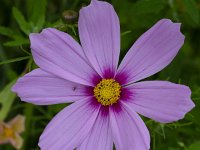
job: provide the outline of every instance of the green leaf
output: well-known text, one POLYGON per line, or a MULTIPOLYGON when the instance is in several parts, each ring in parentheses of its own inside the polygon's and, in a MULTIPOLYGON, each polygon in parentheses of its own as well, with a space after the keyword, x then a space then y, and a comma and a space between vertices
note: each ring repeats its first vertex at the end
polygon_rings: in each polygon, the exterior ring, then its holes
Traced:
POLYGON ((15 19, 19 25, 21 30, 26 34, 27 34, 28 36, 31 31, 31 27, 29 23, 25 20, 25 18, 21 12, 15 7, 13 7, 12 12, 13 15, 15 19))
POLYGON ((0 113, 0 121, 3 121, 9 112, 12 104, 16 96, 11 90, 11 88, 14 84, 17 81, 15 80, 13 81, 6 86, 5 87, 0 93, 0 106, 1 104, 0 113))
POLYGON ((193 21, 197 24, 199 23, 199 12, 196 2, 193 0, 184 0, 182 1, 186 12, 193 21))
POLYGON ((32 57, 30 56, 26 56, 24 57, 20 57, 13 59, 8 60, 1 62, 0 61, 0 65, 11 63, 20 61, 24 60, 29 59, 32 57))
POLYGON ((199 150, 200 148, 200 141, 198 141, 194 143, 189 146, 188 150, 199 150))
POLYGON ((7 36, 15 40, 9 41, 4 43, 5 46, 13 47, 14 46, 20 46, 25 44, 29 44, 30 43, 28 39, 25 39, 25 38, 21 36, 16 34, 16 32, 15 32, 11 29, 6 27, 0 26, 0 34, 5 35, 3 36, 7 36))
POLYGON ((22 37, 16 37, 13 41, 9 41, 4 43, 4 46, 12 47, 17 46, 26 45, 30 43, 29 40, 22 37))
POLYGON ((15 35, 13 30, 11 29, 6 27, 0 26, 0 34, 6 36, 13 38, 14 36, 15 35))
POLYGON ((46 0, 35 0, 31 3, 33 3, 32 5, 32 9, 30 19, 29 19, 33 24, 34 29, 33 30, 34 32, 38 32, 43 26, 45 22, 45 18, 46 6, 47 2, 46 4, 46 0))

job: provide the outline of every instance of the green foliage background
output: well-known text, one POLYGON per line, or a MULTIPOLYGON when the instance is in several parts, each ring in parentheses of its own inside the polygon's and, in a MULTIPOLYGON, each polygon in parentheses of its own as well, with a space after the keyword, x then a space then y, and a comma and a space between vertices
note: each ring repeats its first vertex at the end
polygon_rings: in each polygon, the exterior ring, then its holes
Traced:
MULTIPOLYGON (((121 59, 133 43, 140 35, 148 29, 161 18, 169 18, 175 22, 181 22, 182 26, 181 30, 186 37, 184 45, 177 56, 171 64, 163 70, 155 75, 148 79, 168 80, 174 82, 188 85, 192 90, 192 98, 196 106, 191 112, 186 115, 185 119, 169 124, 160 124, 146 118, 144 119, 151 133, 151 150, 200 150, 200 19, 199 15, 200 9, 200 0, 108 0, 115 8, 120 18, 121 28, 121 59)), ((81 7, 89 4, 89 0, 1 0, 0 3, 0 120, 8 120, 20 113, 26 116, 26 130, 22 135, 24 139, 24 144, 22 150, 34 150, 38 149, 37 144, 40 135, 46 125, 59 110, 66 106, 66 104, 49 106, 36 106, 26 103, 21 102, 10 90, 10 88, 17 78, 35 68, 36 66, 33 61, 30 52, 29 34, 33 32, 40 32, 42 28, 51 27, 55 27, 70 34, 76 39, 78 39, 77 23, 72 24, 61 20, 63 10, 70 10, 79 11, 81 7)), ((13 148, 9 145, 0 145, 0 150, 12 150, 13 148)))

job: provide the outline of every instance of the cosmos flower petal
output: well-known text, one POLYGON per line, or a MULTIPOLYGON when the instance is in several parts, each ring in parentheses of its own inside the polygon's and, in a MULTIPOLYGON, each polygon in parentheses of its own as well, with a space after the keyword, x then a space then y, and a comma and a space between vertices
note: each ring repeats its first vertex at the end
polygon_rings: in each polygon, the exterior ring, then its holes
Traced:
POLYGON ((92 85, 94 84, 90 81, 96 73, 88 63, 81 47, 74 39, 67 34, 58 30, 51 28, 46 28, 48 29, 44 29, 41 33, 34 33, 30 34, 31 48, 32 53, 34 60, 39 67, 43 70, 67 80, 74 82, 79 83, 86 85, 92 85))
POLYGON ((83 142, 83 141, 89 133, 92 128, 97 117, 99 112, 99 106, 94 106, 91 104, 91 100, 92 99, 88 98, 87 99, 81 100, 78 101, 65 108, 55 116, 47 126, 43 133, 42 134, 39 141, 39 145, 42 150, 71 150, 75 148, 83 142))
POLYGON ((8 124, 11 126, 12 130, 18 133, 21 133, 25 131, 25 116, 19 115, 18 115, 10 121, 9 122, 8 124))
POLYGON ((116 70, 118 62, 120 50, 120 25, 118 17, 113 7, 109 3, 95 0, 92 0, 91 4, 89 6, 85 7, 80 10, 80 15, 78 24, 81 43, 82 46, 87 57, 93 66, 96 70, 102 77, 106 77, 108 78, 113 77, 114 74, 116 70))
POLYGON ((122 103, 123 108, 122 109, 121 111, 117 112, 114 110, 110 109, 110 120, 113 138, 115 145, 116 149, 119 150, 149 150, 150 148, 150 137, 149 132, 147 128, 142 120, 137 113, 124 104, 122 103))
POLYGON ((174 121, 176 121, 183 118, 187 112, 188 112, 195 106, 190 97, 191 93, 190 89, 186 86, 165 81, 143 81, 145 82, 141 82, 135 83, 127 87, 133 94, 132 98, 126 102, 131 106, 132 109, 141 114, 154 120, 162 123, 166 123, 174 121))
POLYGON ((112 150, 113 148, 113 144, 111 132, 109 122, 109 116, 104 114, 102 111, 101 113, 99 113, 97 120, 96 120, 94 125, 90 133, 84 141, 77 150, 112 150))
POLYGON ((13 85, 12 91, 16 92, 21 99, 23 101, 24 101, 38 105, 43 105, 54 104, 71 102, 85 98, 87 96, 84 92, 85 88, 85 86, 60 78, 52 74, 46 72, 40 69, 36 69, 31 72, 20 78, 14 86, 13 85))
POLYGON ((118 74, 116 78, 119 78, 123 76, 124 80, 124 84, 132 83, 139 80, 143 79, 152 75, 163 69, 165 67, 171 62, 176 55, 183 44, 184 42, 184 36, 180 31, 180 24, 178 23, 173 23, 171 20, 167 19, 162 19, 140 37, 131 48, 126 55, 118 69, 118 74))

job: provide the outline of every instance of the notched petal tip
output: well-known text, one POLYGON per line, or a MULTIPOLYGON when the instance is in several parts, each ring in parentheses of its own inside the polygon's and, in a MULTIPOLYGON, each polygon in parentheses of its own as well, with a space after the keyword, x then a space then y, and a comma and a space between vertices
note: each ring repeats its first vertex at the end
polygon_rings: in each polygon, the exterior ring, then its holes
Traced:
POLYGON ((97 0, 91 0, 91 3, 95 3, 99 1, 97 0))
POLYGON ((168 23, 166 22, 173 24, 179 24, 181 23, 176 23, 172 21, 173 20, 166 18, 164 18, 158 21, 159 22, 165 23, 163 22, 168 23))
POLYGON ((184 42, 185 38, 185 37, 181 31, 181 23, 173 23, 175 28, 176 28, 177 31, 182 41, 184 42))
POLYGON ((33 38, 38 35, 42 34, 47 31, 50 30, 57 30, 54 28, 48 27, 50 28, 46 28, 42 29, 42 31, 38 33, 30 33, 29 36, 30 39, 33 38))
POLYGON ((183 89, 183 91, 182 91, 184 96, 181 100, 185 102, 182 102, 182 106, 183 104, 185 105, 181 107, 183 108, 181 109, 177 107, 177 109, 180 109, 180 114, 178 116, 180 117, 178 117, 172 121, 164 121, 160 123, 167 123, 174 122, 179 120, 184 119, 188 112, 189 113, 195 106, 195 105, 192 99, 191 100, 191 95, 192 93, 190 87, 189 87, 185 85, 175 84, 176 85, 177 85, 183 89))
POLYGON ((183 41, 184 41, 185 37, 182 33, 181 30, 181 23, 176 23, 169 19, 165 18, 160 20, 162 23, 168 23, 173 25, 173 27, 176 31, 174 32, 178 31, 176 32, 179 33, 183 41))
POLYGON ((191 90, 188 86, 182 85, 181 85, 185 90, 184 94, 185 92, 185 109, 186 110, 182 111, 182 116, 178 119, 177 120, 183 119, 186 115, 188 113, 195 107, 195 105, 192 99, 191 98, 191 94, 192 94, 191 90))
MULTIPOLYGON (((107 3, 106 1, 99 1, 99 0, 91 0, 91 3, 90 4, 107 3)), ((109 4, 109 3, 108 3, 109 4)))
POLYGON ((59 31, 58 29, 54 28, 46 28, 42 30, 40 34, 45 34, 47 32, 56 31, 54 32, 59 31))
POLYGON ((192 110, 195 106, 195 104, 191 98, 192 92, 190 88, 190 87, 183 85, 186 89, 188 92, 188 100, 189 98, 188 107, 188 112, 192 110))
POLYGON ((83 50, 88 59, 90 63, 100 76, 104 78, 104 73, 106 69, 110 69, 111 71, 115 73, 116 71, 119 57, 120 49, 120 26, 119 19, 112 5, 107 2, 94 0, 95 1, 91 1, 90 5, 89 5, 85 7, 80 10, 78 24, 80 40, 83 50))
POLYGON ((180 31, 181 25, 181 23, 174 23, 177 27, 180 31))
POLYGON ((29 38, 31 42, 35 37, 39 35, 41 33, 33 33, 29 34, 29 38))
POLYGON ((43 35, 44 34, 49 31, 54 31, 58 29, 52 28, 46 28, 41 31, 42 32, 36 33, 31 33, 29 34, 29 38, 31 42, 31 44, 33 40, 39 36, 43 35))
POLYGON ((192 110, 195 106, 194 102, 193 102, 191 98, 190 101, 188 101, 186 109, 183 113, 182 111, 182 115, 180 115, 180 117, 176 119, 175 119, 172 121, 168 121, 164 122, 164 121, 160 123, 169 123, 178 121, 184 119, 187 114, 191 111, 192 111, 192 110))
POLYGON ((100 5, 108 6, 113 8, 113 6, 109 3, 105 1, 93 0, 91 0, 90 4, 88 6, 82 7, 81 11, 80 9, 80 14, 82 10, 89 8, 92 6, 94 7, 98 7, 98 5, 102 6, 100 5))
MULTIPOLYGON (((31 50, 33 46, 34 45, 35 41, 40 35, 40 33, 32 33, 29 35, 30 42, 30 46, 31 50)), ((44 30, 44 29, 43 28, 43 30, 44 30)))
POLYGON ((176 29, 180 29, 181 25, 181 23, 177 23, 172 21, 172 20, 165 18, 162 19, 157 22, 159 23, 160 21, 161 25, 163 23, 173 24, 177 26, 178 28, 176 29))
POLYGON ((135 42, 122 61, 122 62, 118 68, 118 73, 120 74, 124 73, 129 74, 129 76, 126 84, 135 82, 150 76, 158 72, 171 63, 171 62, 177 54, 184 43, 184 39, 185 39, 184 35, 182 34, 180 30, 181 24, 172 22, 170 19, 161 19, 152 27, 147 31, 135 42), (130 70, 134 70, 135 71, 130 71, 130 70))
POLYGON ((185 115, 192 110, 195 106, 191 98, 191 91, 189 87, 184 85, 177 84, 166 81, 142 81, 144 82, 140 82, 133 84, 130 90, 134 92, 135 92, 133 99, 132 97, 132 102, 130 101, 129 105, 137 112, 160 123, 168 123, 172 122, 177 121, 184 118, 185 115))

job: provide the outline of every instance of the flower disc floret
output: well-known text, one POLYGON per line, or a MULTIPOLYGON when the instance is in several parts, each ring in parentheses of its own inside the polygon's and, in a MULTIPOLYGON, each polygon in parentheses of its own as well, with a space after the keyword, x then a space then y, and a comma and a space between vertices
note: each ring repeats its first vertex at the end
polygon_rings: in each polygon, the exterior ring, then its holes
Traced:
POLYGON ((114 104, 115 102, 116 104, 120 97, 121 89, 121 88, 120 84, 113 79, 102 79, 96 86, 94 89, 94 95, 99 103, 100 103, 104 106, 108 106, 114 104))

